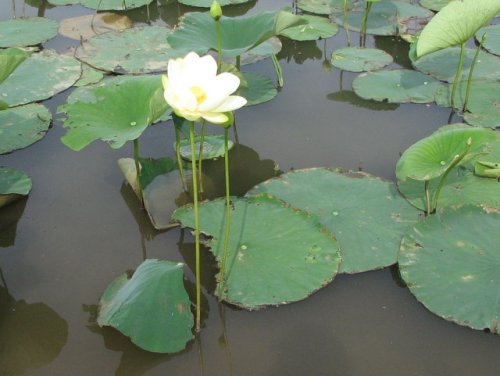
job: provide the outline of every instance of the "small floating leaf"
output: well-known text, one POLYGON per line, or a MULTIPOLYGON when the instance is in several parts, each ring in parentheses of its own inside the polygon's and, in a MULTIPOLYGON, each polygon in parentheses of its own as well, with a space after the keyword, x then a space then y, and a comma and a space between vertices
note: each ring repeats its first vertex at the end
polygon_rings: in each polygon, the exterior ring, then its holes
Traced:
POLYGON ((9 203, 29 194, 32 187, 32 183, 30 178, 24 173, 18 170, 12 168, 4 167, 0 167, 0 207, 7 205, 9 203))
POLYGON ((148 351, 160 353, 173 353, 184 349, 187 342, 193 338, 191 330, 193 322, 189 298, 185 290, 183 280, 183 264, 162 260, 146 259, 136 270, 130 280, 126 273, 114 280, 106 289, 100 301, 99 308, 98 322, 99 326, 111 326, 130 338, 138 346, 148 351))
POLYGON ((338 26, 331 23, 328 19, 317 16, 303 15, 298 18, 305 23, 285 29, 279 35, 284 36, 297 41, 302 41, 324 39, 334 36, 338 31, 338 26))
POLYGON ((0 21, 0 48, 11 47, 21 47, 37 45, 57 36, 58 22, 44 17, 30 17, 28 18, 20 18, 0 21))
POLYGON ((340 69, 355 72, 371 71, 380 69, 389 64, 393 61, 392 57, 384 51, 378 49, 354 47, 346 47, 334 51, 331 60, 332 65, 340 69))
POLYGON ((240 87, 239 91, 239 95, 244 97, 247 101, 246 107, 247 106, 255 105, 269 101, 275 97, 278 93, 271 79, 263 75, 257 73, 249 72, 241 72, 246 81, 246 85, 240 87))

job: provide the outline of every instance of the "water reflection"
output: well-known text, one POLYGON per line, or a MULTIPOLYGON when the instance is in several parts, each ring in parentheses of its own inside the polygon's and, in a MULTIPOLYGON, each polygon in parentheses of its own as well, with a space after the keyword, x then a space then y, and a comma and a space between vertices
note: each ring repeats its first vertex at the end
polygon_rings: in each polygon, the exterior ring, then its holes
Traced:
POLYGON ((398 37, 390 36, 374 36, 374 40, 375 48, 381 49, 389 54, 393 57, 394 62, 404 68, 408 69, 412 69, 411 61, 409 58, 409 43, 398 37))
POLYGON ((323 53, 320 48, 319 49, 315 41, 296 41, 286 38, 282 38, 282 49, 277 56, 279 60, 284 59, 288 62, 292 60, 298 64, 303 64, 307 59, 316 60, 322 59, 323 53))
POLYGON ((5 207, 1 208, 0 223, 0 247, 9 247, 14 245, 16 236, 17 228, 17 224, 23 213, 27 202, 27 197, 20 200, 12 203, 11 203, 5 207))
POLYGON ((360 97, 353 91, 344 90, 340 90, 340 91, 328 94, 327 97, 330 100, 338 102, 343 102, 348 103, 356 107, 361 108, 378 111, 392 111, 396 110, 399 106, 399 104, 395 103, 379 102, 370 100, 366 100, 360 97))

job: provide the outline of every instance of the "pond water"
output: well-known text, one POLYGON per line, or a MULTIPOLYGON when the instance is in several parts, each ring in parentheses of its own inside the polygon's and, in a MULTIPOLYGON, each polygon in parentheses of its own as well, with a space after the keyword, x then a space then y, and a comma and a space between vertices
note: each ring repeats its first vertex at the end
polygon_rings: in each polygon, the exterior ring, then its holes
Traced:
MULTIPOLYGON (((214 296, 214 259, 204 255, 203 285, 204 303, 202 331, 184 352, 170 356, 144 352, 112 328, 100 329, 95 322, 96 306, 103 291, 110 281, 126 271, 135 269, 145 257, 185 261, 188 288, 194 287, 194 244, 190 234, 177 228, 164 232, 154 230, 116 165, 117 158, 133 156, 131 144, 116 151, 98 141, 76 154, 59 141, 65 132, 56 120, 45 138, 31 147, 0 157, 0 164, 25 171, 33 179, 33 189, 28 198, 2 209, 0 223, 14 223, 0 234, 0 266, 2 281, 0 287, 0 374, 4 376, 25 375, 112 375, 127 376, 150 375, 259 375, 263 376, 294 375, 497 375, 500 368, 500 339, 497 335, 468 329, 443 320, 426 310, 400 282, 396 267, 353 275, 339 275, 332 283, 304 301, 280 307, 249 312, 218 304, 214 296)), ((234 193, 241 194, 253 184, 273 173, 273 159, 282 171, 317 166, 329 166, 363 170, 387 179, 394 179, 395 165, 401 153, 412 144, 448 122, 449 110, 431 105, 393 105, 370 103, 370 108, 352 94, 351 83, 356 74, 341 71, 328 65, 332 50, 345 46, 345 34, 342 29, 335 37, 319 42, 285 42, 279 56, 286 84, 273 101, 238 111, 238 139, 241 145, 232 152, 251 173, 242 172, 234 179, 234 193)), ((141 139, 142 151, 151 156, 174 155, 171 145, 175 136, 169 123, 148 129, 141 139)), ((44 7, 43 1, 34 0, 25 5, 25 15, 41 14, 57 20, 94 12, 81 6, 44 7)), ((180 13, 191 9, 170 1, 151 6, 150 23, 157 25, 173 24, 180 13)), ((390 37, 369 37, 367 43, 390 52, 395 58, 394 66, 408 66, 406 43, 390 37)), ((291 5, 291 1, 261 0, 230 10, 239 14, 291 5)), ((63 51, 78 43, 59 35, 42 46, 63 51)), ((267 60, 244 67, 274 77, 272 62, 267 60)), ((145 7, 128 13, 136 25, 145 24, 147 19, 145 7)), ((56 107, 65 102, 69 90, 44 102, 55 113, 56 107)), ((0 0, 0 20, 13 15, 11 0, 0 0)), ((23 2, 16 1, 16 16, 23 15, 23 2)))

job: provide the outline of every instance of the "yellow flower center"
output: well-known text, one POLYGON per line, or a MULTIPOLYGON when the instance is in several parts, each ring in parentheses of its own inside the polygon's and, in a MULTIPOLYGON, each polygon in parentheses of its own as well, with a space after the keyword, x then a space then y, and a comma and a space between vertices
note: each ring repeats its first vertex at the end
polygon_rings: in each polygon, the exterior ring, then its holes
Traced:
POLYGON ((198 105, 202 104, 205 100, 206 100, 207 96, 204 90, 200 87, 191 87, 190 89, 191 91, 194 95, 197 101, 198 105))

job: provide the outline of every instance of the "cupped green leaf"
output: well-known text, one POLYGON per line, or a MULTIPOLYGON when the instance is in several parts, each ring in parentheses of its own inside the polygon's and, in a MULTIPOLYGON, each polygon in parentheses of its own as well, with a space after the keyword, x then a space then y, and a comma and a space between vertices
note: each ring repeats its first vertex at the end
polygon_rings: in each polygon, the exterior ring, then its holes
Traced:
POLYGON ((48 130, 51 122, 52 116, 50 112, 45 106, 38 104, 30 104, 1 111, 0 112, 0 154, 8 153, 28 146, 43 138, 48 130))
POLYGON ((332 37, 338 32, 338 27, 336 24, 332 24, 329 20, 323 17, 306 15, 303 15, 298 18, 305 23, 303 24, 288 28, 282 31, 279 35, 298 41, 325 39, 332 37))
POLYGON ((432 52, 440 50, 449 47, 463 44, 491 19, 500 13, 500 2, 497 0, 462 0, 460 1, 452 1, 440 10, 425 27, 422 31, 417 42, 416 51, 417 57, 421 57, 432 52))
POLYGON ((257 73, 249 72, 241 72, 246 82, 247 83, 239 88, 239 95, 244 97, 247 101, 246 107, 247 106, 255 105, 269 101, 275 97, 278 93, 271 79, 263 75, 257 73))
POLYGON ((476 40, 480 42, 484 34, 486 35, 485 40, 482 46, 491 53, 496 55, 500 55, 500 24, 496 24, 481 28, 476 34, 476 40))
POLYGON ((92 142, 99 139, 108 142, 112 148, 120 148, 128 141, 137 139, 147 127, 161 118, 169 109, 163 98, 163 91, 160 76, 124 76, 107 79, 94 86, 77 88, 68 98, 67 103, 58 108, 58 113, 63 113, 67 116, 63 119, 63 127, 67 128, 67 133, 60 139, 64 144, 75 151, 80 150, 92 142))
MULTIPOLYGON (((225 152, 224 147, 224 135, 205 135, 204 138, 202 159, 212 159, 220 157, 223 157, 225 152)), ((182 139, 180 142, 180 151, 182 158, 186 159, 191 161, 191 154, 190 139, 182 139)), ((195 148, 198 152, 200 150, 201 136, 195 136, 195 148)), ((234 144, 231 140, 228 140, 228 146, 230 150, 234 144)), ((197 158, 199 158, 199 153, 197 153, 197 158)), ((175 149, 175 143, 174 146, 175 149)))
POLYGON ((260 184, 247 193, 252 195, 264 192, 276 196, 294 207, 317 215, 320 222, 338 238, 342 257, 341 272, 354 273, 381 268, 395 263, 401 237, 409 225, 417 219, 418 212, 401 197, 393 184, 361 172, 343 173, 323 168, 297 170, 260 184))
POLYGON ((12 168, 4 167, 0 166, 0 208, 8 204, 9 203, 29 194, 32 187, 32 183, 30 178, 23 172, 12 168))
POLYGON ((11 47, 20 47, 37 45, 57 36, 58 22, 44 17, 30 17, 28 18, 20 18, 0 21, 0 48, 11 47))
POLYGON ((19 49, 13 48, 7 48, 9 49, 0 50, 0 84, 29 56, 27 53, 19 49))
MULTIPOLYGON (((337 272, 340 262, 337 242, 332 234, 322 227, 311 214, 295 209, 275 198, 265 195, 247 198, 232 198, 231 230, 224 288, 221 292, 220 298, 232 304, 248 309, 257 309, 269 305, 280 305, 304 299, 320 288, 332 281, 337 272)), ((224 240, 225 200, 220 199, 203 203, 200 207, 200 227, 202 232, 212 237, 206 242, 220 264, 222 256, 224 240)), ((193 207, 187 206, 178 209, 173 215, 173 219, 180 221, 184 227, 194 227, 193 207)))
POLYGON ((355 72, 371 71, 380 69, 389 64, 393 61, 392 57, 384 51, 378 49, 355 47, 346 47, 334 51, 331 60, 332 65, 340 69, 355 72))
POLYGON ((56 5, 65 5, 80 4, 88 8, 99 10, 127 10, 141 7, 148 4, 152 3, 153 0, 49 0, 49 3, 56 5))
POLYGON ((16 70, 5 80, 0 85, 0 98, 11 106, 15 106, 32 102, 39 101, 49 98, 56 94, 65 90, 70 87, 80 78, 81 72, 81 64, 75 59, 68 56, 60 55, 52 50, 43 50, 42 52, 33 54, 18 66, 16 70))
POLYGON ((353 82, 352 86, 356 94, 365 99, 370 99, 380 101, 387 101, 390 103, 404 103, 408 102, 417 103, 429 103, 434 101, 436 92, 443 84, 431 77, 416 71, 401 69, 396 70, 372 72, 360 74, 353 82))
POLYGON ((464 206, 459 208, 447 208, 444 212, 429 216, 423 221, 415 225, 412 231, 408 232, 403 239, 398 261, 401 275, 416 298, 431 311, 444 319, 479 330, 488 329, 494 333, 498 333, 498 322, 500 315, 500 306, 498 302, 498 287, 500 283, 500 253, 498 252, 500 220, 500 215, 498 211, 483 209, 479 207, 464 206))
POLYGON ((173 353, 183 350, 186 346, 187 342, 193 338, 191 330, 193 323, 193 318, 190 308, 190 302, 183 281, 183 264, 162 260, 147 259, 137 268, 131 278, 125 273, 113 281, 105 290, 99 304, 99 313, 97 321, 100 326, 111 326, 130 338, 138 346, 148 351, 160 353, 173 353))
POLYGON ((396 166, 396 175, 399 180, 403 181, 409 178, 415 180, 426 181, 440 177, 447 170, 460 158, 462 158, 460 163, 464 163, 483 151, 486 143, 494 141, 496 137, 491 131, 481 128, 457 128, 435 133, 430 136, 423 139, 414 144, 403 153, 396 166))
POLYGON ((171 48, 166 41, 167 36, 170 34, 170 30, 164 27, 154 26, 140 27, 119 31, 112 31, 90 38, 77 48, 75 55, 78 59, 86 63, 95 68, 106 71, 122 74, 136 74, 166 71, 168 62, 172 58, 183 56, 188 52, 184 49, 176 50, 171 48))
MULTIPOLYGON (((210 7, 213 2, 213 0, 179 0, 179 3, 190 6, 204 8, 210 8, 210 7)), ((250 1, 251 0, 218 0, 219 5, 222 6, 240 4, 250 1)))

